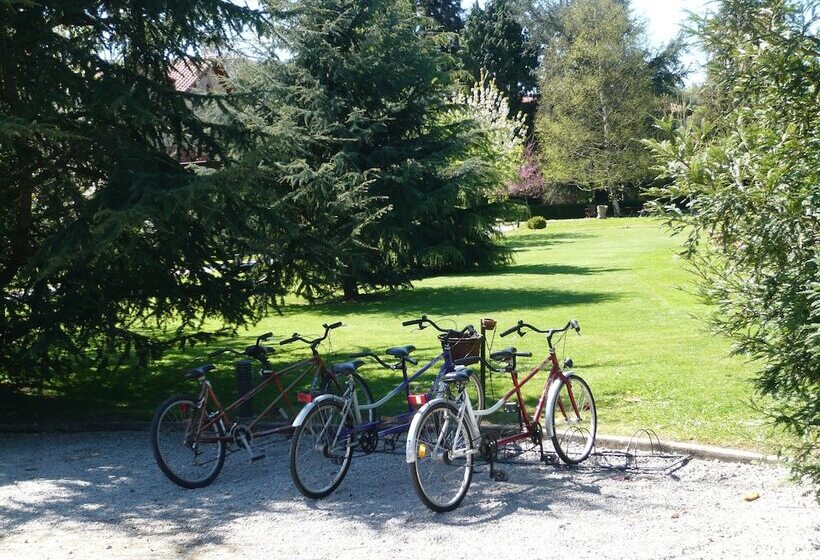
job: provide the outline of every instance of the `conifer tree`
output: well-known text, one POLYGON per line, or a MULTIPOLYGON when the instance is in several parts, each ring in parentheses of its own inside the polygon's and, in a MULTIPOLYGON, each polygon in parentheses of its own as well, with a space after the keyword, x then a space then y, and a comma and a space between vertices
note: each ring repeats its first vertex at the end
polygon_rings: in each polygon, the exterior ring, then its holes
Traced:
POLYGON ((483 10, 477 3, 468 15, 462 41, 463 48, 462 54, 466 67, 478 81, 484 72, 493 79, 508 100, 512 116, 520 112, 525 114, 531 123, 533 103, 523 103, 525 97, 534 95, 537 85, 535 70, 537 66, 537 49, 530 43, 528 34, 517 21, 514 6, 512 0, 489 0, 483 10))
MULTIPOLYGON (((0 269, 0 383, 26 384, 58 374, 78 360, 99 357, 101 366, 111 350, 136 350, 145 359, 160 341, 146 333, 145 326, 195 326, 205 316, 219 317, 234 325, 253 317, 252 302, 247 296, 258 288, 252 275, 239 265, 248 248, 241 217, 245 201, 238 183, 224 188, 231 176, 218 173, 200 177, 169 156, 168 142, 184 141, 227 165, 224 147, 243 138, 241 131, 201 121, 195 113, 213 96, 177 92, 167 74, 172 62, 202 63, 204 51, 225 48, 234 33, 263 24, 258 14, 226 0, 197 0, 23 1, 0 2, 0 269)), ((280 288, 274 280, 265 289, 280 288)))
POLYGON ((304 186, 313 199, 312 213, 304 218, 315 224, 334 225, 320 237, 336 248, 335 258, 328 261, 309 291, 316 296, 327 282, 343 289, 346 298, 355 298, 361 288, 404 285, 422 273, 491 264, 506 257, 491 226, 501 208, 487 199, 500 185, 499 173, 489 164, 473 156, 473 148, 485 140, 473 121, 449 117, 454 59, 441 48, 448 36, 429 33, 430 22, 403 0, 305 0, 299 3, 271 2, 270 7, 279 42, 274 48, 287 48, 291 57, 281 62, 274 51, 260 66, 251 69, 242 86, 257 90, 259 96, 244 117, 284 141, 257 147, 258 156, 274 171, 267 180, 279 184, 304 186), (334 185, 348 185, 351 190, 334 189, 334 185), (260 79, 264 87, 253 86, 260 79))

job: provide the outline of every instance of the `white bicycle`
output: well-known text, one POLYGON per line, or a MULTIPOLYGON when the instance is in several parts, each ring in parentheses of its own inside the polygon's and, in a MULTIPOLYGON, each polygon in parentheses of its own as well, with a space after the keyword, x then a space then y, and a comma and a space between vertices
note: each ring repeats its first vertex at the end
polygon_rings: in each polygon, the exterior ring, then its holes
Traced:
MULTIPOLYGON (((541 457, 545 457, 542 444, 544 434, 551 439, 555 452, 567 464, 578 464, 592 453, 597 426, 597 413, 592 393, 587 383, 572 370, 572 359, 565 360, 564 369, 560 368, 552 336, 573 329, 580 335, 580 325, 573 319, 564 328, 541 330, 521 321, 501 334, 502 338, 516 331, 521 337, 529 330, 547 335, 548 356, 519 381, 516 366, 516 357, 530 357, 532 353, 519 353, 512 346, 491 354, 492 359, 507 364, 501 369, 485 364, 494 371, 509 373, 514 387, 487 409, 475 410, 464 392, 471 373, 463 365, 443 378, 448 387, 448 396, 437 398, 424 405, 412 420, 406 444, 406 457, 412 482, 418 496, 427 507, 438 512, 450 511, 458 507, 465 497, 471 482, 475 459, 480 457, 489 462, 491 473, 499 448, 527 439, 541 449, 541 457), (517 400, 520 413, 522 430, 516 434, 496 440, 484 438, 479 429, 479 419, 497 412, 514 394, 517 400), (533 414, 528 413, 521 388, 539 372, 547 368, 550 372, 533 414), (539 421, 545 412, 543 431, 539 421)), ((464 360, 474 363, 476 358, 464 360)))

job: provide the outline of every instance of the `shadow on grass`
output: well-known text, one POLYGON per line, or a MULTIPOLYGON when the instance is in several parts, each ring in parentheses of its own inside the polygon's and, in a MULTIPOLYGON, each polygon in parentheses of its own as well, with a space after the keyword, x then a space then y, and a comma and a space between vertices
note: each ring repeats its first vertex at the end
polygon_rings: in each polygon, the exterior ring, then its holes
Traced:
POLYGON ((594 234, 579 232, 550 232, 546 231, 542 233, 533 233, 511 236, 506 239, 506 244, 510 249, 517 250, 524 250, 532 248, 546 248, 552 245, 573 242, 584 239, 596 237, 594 234))
POLYGON ((313 306, 291 306, 285 310, 285 314, 297 312, 325 317, 329 320, 334 318, 333 313, 386 314, 402 317, 424 314, 432 315, 487 314, 518 309, 527 309, 560 306, 574 306, 601 303, 619 298, 617 294, 598 292, 585 292, 557 289, 529 289, 453 286, 451 287, 418 287, 414 289, 395 293, 381 300, 361 302, 354 304, 339 303, 313 306))

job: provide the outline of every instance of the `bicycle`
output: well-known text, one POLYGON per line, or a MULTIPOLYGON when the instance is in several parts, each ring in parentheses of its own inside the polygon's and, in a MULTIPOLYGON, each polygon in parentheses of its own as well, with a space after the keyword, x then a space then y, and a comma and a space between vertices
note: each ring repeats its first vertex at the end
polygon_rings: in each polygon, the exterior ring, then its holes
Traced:
MULTIPOLYGON (((189 489, 205 487, 214 481, 223 467, 226 456, 237 451, 246 450, 252 463, 266 456, 253 450, 254 440, 277 434, 288 433, 292 430, 290 418, 295 417, 296 409, 287 394, 312 372, 311 394, 325 393, 336 389, 340 394, 346 386, 339 383, 336 366, 327 366, 317 351, 318 345, 327 338, 331 331, 341 326, 341 321, 330 325, 324 324, 324 335, 310 341, 296 333, 279 344, 287 344, 298 341, 307 343, 313 356, 274 372, 268 358, 275 349, 263 345, 273 334, 268 332, 256 338, 256 343, 241 351, 225 348, 209 353, 211 359, 227 353, 253 359, 261 363, 261 381, 227 407, 223 406, 206 375, 216 367, 212 362, 185 371, 185 378, 200 383, 199 396, 177 395, 168 398, 155 411, 151 428, 151 441, 154 457, 162 473, 177 485, 189 489), (277 395, 264 410, 247 424, 231 418, 231 413, 270 385, 276 387, 277 395), (290 415, 285 414, 284 422, 263 424, 262 420, 275 408, 281 400, 290 415), (302 370, 286 388, 282 382, 283 376, 302 370)), ((365 400, 372 401, 372 396, 364 380, 355 375, 351 377, 365 400)), ((303 402, 308 400, 299 392, 298 401, 303 402)), ((249 362, 244 367, 250 368, 249 362)))
MULTIPOLYGON (((353 354, 351 358, 371 357, 384 368, 402 372, 402 381, 378 401, 364 404, 359 403, 353 375, 364 362, 360 360, 349 361, 343 373, 348 375, 347 388, 341 397, 328 394, 320 396, 302 410, 293 423, 295 429, 290 450, 290 470, 295 486, 306 497, 318 500, 329 495, 341 484, 351 464, 354 450, 358 450, 362 456, 376 452, 380 438, 385 442, 385 449, 394 450, 399 436, 407 430, 419 404, 426 402, 444 388, 442 381, 446 373, 454 369, 448 344, 444 342, 440 354, 409 376, 407 364, 419 365, 409 354, 416 349, 411 345, 388 348, 384 354, 397 358, 395 363, 388 363, 369 350, 353 354), (407 402, 407 411, 396 416, 364 420, 362 415, 378 409, 403 391, 407 402), (431 386, 431 392, 420 395, 411 394, 410 385, 443 358, 443 363, 431 386)), ((424 317, 403 322, 404 326, 417 325, 422 329, 428 324, 446 335, 445 339, 476 333, 470 325, 459 331, 439 328, 434 322, 424 317)), ((483 393, 477 375, 464 381, 477 390, 476 403, 483 408, 483 393)))
MULTIPOLYGON (((542 461, 549 462, 549 456, 543 451, 543 433, 540 423, 541 415, 546 412, 544 432, 552 441, 556 453, 566 464, 577 464, 586 459, 592 451, 597 427, 597 411, 589 385, 572 370, 572 360, 566 359, 563 370, 559 365, 552 339, 555 334, 565 333, 571 328, 580 335, 580 325, 573 319, 564 328, 542 330, 521 322, 500 334, 504 337, 516 331, 522 337, 529 330, 547 335, 548 356, 519 381, 515 358, 533 356, 510 347, 491 354, 491 359, 506 363, 505 367, 497 368, 485 363, 492 371, 510 373, 513 387, 488 409, 474 409, 469 398, 465 398, 464 387, 469 372, 465 368, 446 374, 443 381, 455 390, 424 405, 413 419, 406 442, 406 458, 412 483, 418 496, 427 507, 437 512, 451 511, 460 505, 470 486, 475 458, 479 456, 489 463, 491 476, 497 480, 504 480, 505 476, 493 466, 499 450, 505 446, 527 440, 540 449, 542 461), (483 437, 479 429, 478 420, 499 410, 515 394, 521 417, 520 432, 497 440, 483 437), (521 388, 547 366, 550 372, 532 416, 528 413, 521 388)), ((463 360, 475 363, 475 359, 463 360)))

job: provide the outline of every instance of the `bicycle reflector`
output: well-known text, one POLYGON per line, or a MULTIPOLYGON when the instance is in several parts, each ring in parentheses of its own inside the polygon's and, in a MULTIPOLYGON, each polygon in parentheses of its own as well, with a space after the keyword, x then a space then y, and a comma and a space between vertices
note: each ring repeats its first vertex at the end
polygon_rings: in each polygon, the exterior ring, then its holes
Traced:
POLYGON ((408 401, 410 405, 415 406, 422 406, 428 402, 428 394, 412 394, 408 396, 408 401))
POLYGON ((418 451, 417 453, 418 459, 424 459, 426 456, 426 446, 423 442, 418 445, 418 451))
POLYGON ((297 393, 297 398, 298 402, 305 403, 305 404, 310 403, 313 401, 313 396, 309 393, 308 393, 301 392, 297 393))

